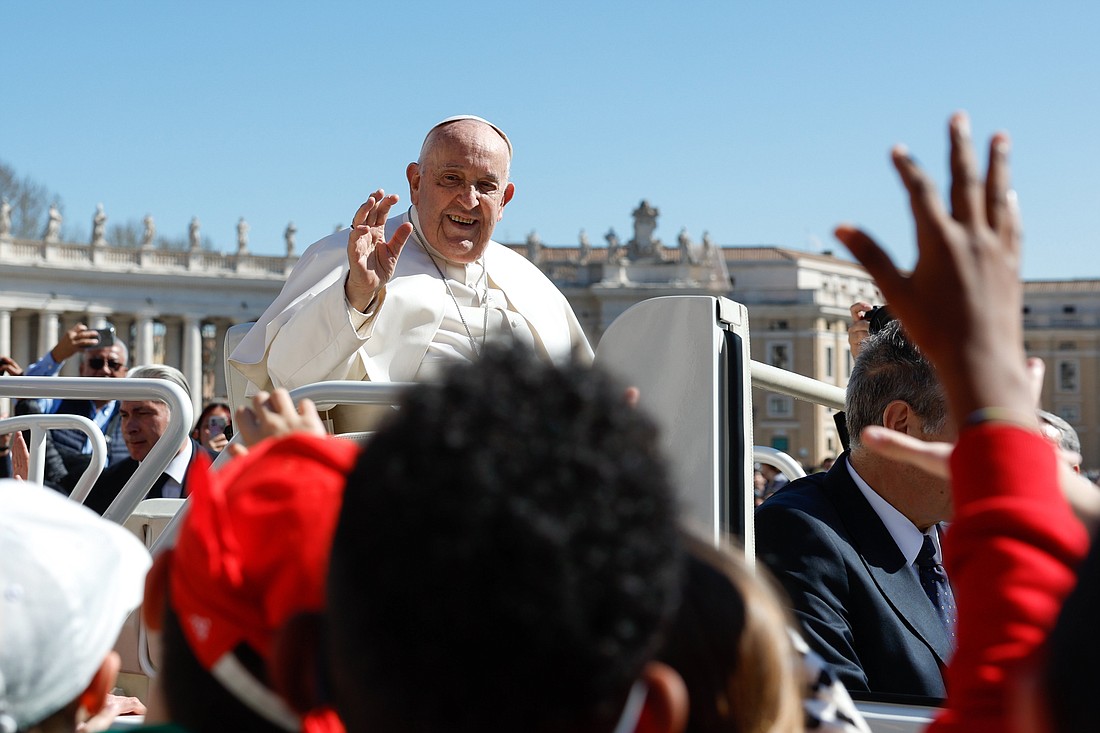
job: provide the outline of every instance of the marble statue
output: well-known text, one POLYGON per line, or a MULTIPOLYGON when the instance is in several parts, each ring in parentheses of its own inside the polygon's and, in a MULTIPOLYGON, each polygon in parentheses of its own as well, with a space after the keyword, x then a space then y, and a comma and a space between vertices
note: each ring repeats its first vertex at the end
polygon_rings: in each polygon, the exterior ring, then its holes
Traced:
POLYGON ((6 197, 0 200, 0 237, 10 236, 11 230, 11 212, 12 208, 6 197))
POLYGON ((248 250, 248 243, 250 226, 246 221, 244 217, 240 217, 237 227, 238 254, 247 254, 248 250))
POLYGON ((286 245, 286 256, 289 257, 294 256, 296 243, 296 235, 297 229, 292 221, 287 224, 284 234, 286 245))
POLYGON ((610 263, 616 263, 621 262, 623 255, 623 249, 619 238, 612 227, 605 236, 608 247, 607 261, 610 263))
POLYGON ((148 248, 153 246, 156 233, 155 221, 151 215, 147 214, 144 218, 144 230, 142 240, 142 247, 148 248))
POLYGON ((59 241, 62 221, 62 217, 56 203, 50 205, 48 215, 48 219, 44 236, 44 242, 55 243, 59 241))
POLYGON ((91 241, 92 246, 100 246, 106 244, 105 235, 105 227, 107 219, 104 209, 103 203, 98 203, 93 218, 91 241))
POLYGON ((631 257, 639 259, 644 258, 650 258, 656 256, 660 241, 653 238, 653 234, 656 228, 659 210, 651 205, 646 200, 642 200, 637 209, 632 214, 634 221, 634 237, 628 244, 631 257))
POLYGON ((534 264, 538 264, 541 256, 541 248, 542 244, 539 236, 533 229, 526 238, 527 259, 534 264))
POLYGON ((189 235, 190 249, 193 251, 198 251, 201 246, 201 234, 200 229, 201 225, 198 217, 193 217, 189 226, 189 235))
POLYGON ((578 255, 578 263, 583 265, 587 263, 590 257, 591 251, 591 242, 585 230, 581 229, 578 236, 578 242, 579 246, 578 255))
POLYGON ((698 264, 698 259, 696 255, 695 248, 686 227, 683 227, 678 236, 678 244, 680 252, 680 260, 681 264, 698 264))
POLYGON ((704 231, 702 237, 703 261, 711 265, 714 261, 716 253, 716 249, 715 244, 708 231, 704 231))

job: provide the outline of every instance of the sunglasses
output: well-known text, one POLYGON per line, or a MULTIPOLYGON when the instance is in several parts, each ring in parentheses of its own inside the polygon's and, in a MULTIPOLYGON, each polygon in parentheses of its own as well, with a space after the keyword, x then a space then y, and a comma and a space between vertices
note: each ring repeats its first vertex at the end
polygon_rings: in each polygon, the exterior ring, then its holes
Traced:
POLYGON ((86 363, 88 367, 94 370, 99 370, 103 369, 105 365, 112 371, 117 372, 127 368, 124 364, 115 360, 106 359, 99 357, 93 357, 86 360, 86 363))

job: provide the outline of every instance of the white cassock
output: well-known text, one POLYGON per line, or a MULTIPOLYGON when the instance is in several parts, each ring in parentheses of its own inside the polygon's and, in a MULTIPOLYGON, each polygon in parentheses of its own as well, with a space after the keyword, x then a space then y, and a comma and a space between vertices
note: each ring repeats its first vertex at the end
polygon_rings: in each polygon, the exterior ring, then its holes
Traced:
MULTIPOLYGON (((283 289, 230 356, 230 364, 249 380, 248 394, 279 387, 290 389, 325 380, 355 380, 403 382, 435 378, 443 364, 459 360, 473 361, 482 343, 507 338, 526 344, 547 361, 563 364, 573 358, 589 363, 594 354, 567 300, 536 266, 508 248, 490 240, 481 261, 465 265, 448 262, 436 253, 435 261, 448 277, 444 283, 424 244, 413 234, 401 252, 394 275, 380 294, 369 316, 350 309, 343 290, 348 269, 346 228, 311 244, 294 268, 283 289)), ((330 412, 338 432, 369 430, 381 415, 378 407, 346 406, 330 412)), ((416 211, 411 207, 408 213, 387 222, 386 239, 416 211)))

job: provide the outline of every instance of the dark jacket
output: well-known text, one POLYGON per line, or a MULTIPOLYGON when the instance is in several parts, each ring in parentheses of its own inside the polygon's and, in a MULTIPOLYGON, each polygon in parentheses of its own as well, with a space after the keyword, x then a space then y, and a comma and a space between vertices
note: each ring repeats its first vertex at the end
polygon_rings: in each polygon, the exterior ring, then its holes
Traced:
POLYGON ((950 641, 912 566, 908 565, 889 532, 848 474, 848 453, 837 460, 831 470, 793 481, 762 504, 755 513, 756 553, 787 589, 809 644, 834 667, 848 689, 944 698, 943 668, 950 656, 950 641))
MULTIPOLYGON (((137 469, 139 462, 129 457, 127 459, 106 469, 97 480, 83 504, 102 515, 137 469)), ((197 442, 190 438, 192 449, 192 456, 183 480, 184 495, 186 495, 190 478, 197 464, 201 466, 208 466, 210 462, 208 452, 197 442)), ((161 489, 163 481, 158 479, 143 498, 162 498, 161 489)))

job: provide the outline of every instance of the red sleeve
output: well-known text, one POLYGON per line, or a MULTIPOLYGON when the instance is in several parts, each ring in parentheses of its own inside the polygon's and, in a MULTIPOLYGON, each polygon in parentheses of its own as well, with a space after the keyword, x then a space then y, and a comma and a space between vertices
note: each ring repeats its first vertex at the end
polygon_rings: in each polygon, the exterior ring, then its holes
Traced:
POLYGON ((1075 583, 1077 566, 1087 553, 1089 540, 1084 528, 1071 512, 1058 487, 1057 459, 1053 446, 1040 435, 1011 425, 988 423, 963 431, 950 461, 955 515, 945 537, 945 564, 953 584, 958 610, 958 646, 947 672, 948 695, 946 708, 928 730, 933 733, 952 731, 1004 733, 1011 713, 1012 676, 1015 669, 1034 659, 1056 619, 1061 605, 1075 583))

